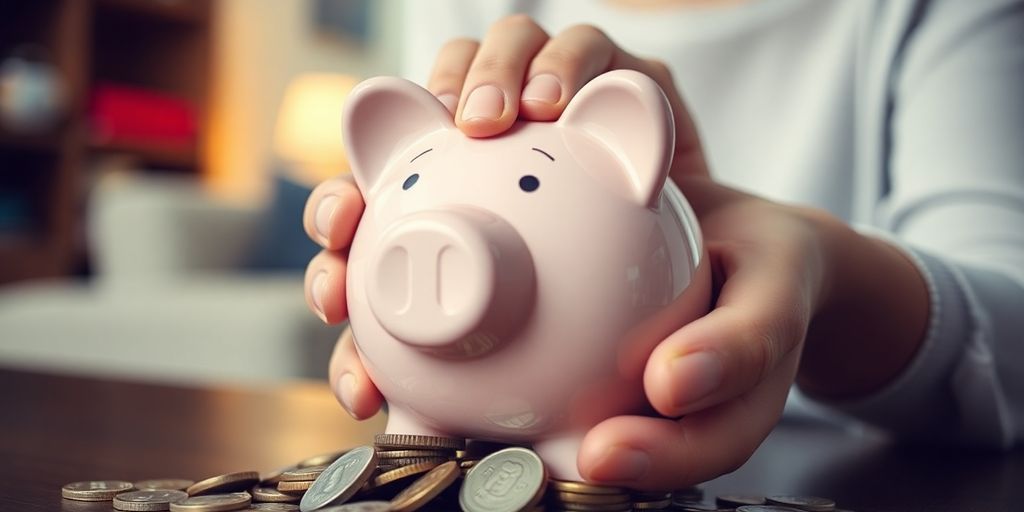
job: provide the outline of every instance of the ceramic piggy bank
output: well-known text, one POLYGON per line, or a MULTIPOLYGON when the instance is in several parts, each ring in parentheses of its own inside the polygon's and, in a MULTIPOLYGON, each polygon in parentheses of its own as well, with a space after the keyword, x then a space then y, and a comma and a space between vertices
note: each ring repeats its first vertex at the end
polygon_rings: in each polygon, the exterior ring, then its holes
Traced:
POLYGON ((437 435, 531 444, 556 479, 580 479, 575 460, 582 437, 591 427, 610 417, 650 410, 642 385, 645 363, 659 341, 709 308, 710 274, 696 219, 681 193, 667 178, 675 143, 671 110, 660 88, 644 74, 615 70, 595 78, 577 93, 557 122, 519 122, 502 136, 470 139, 454 126, 451 114, 429 92, 412 83, 390 76, 366 80, 352 92, 344 113, 343 134, 356 182, 367 204, 349 252, 346 294, 354 338, 364 366, 390 406, 387 433, 437 435))

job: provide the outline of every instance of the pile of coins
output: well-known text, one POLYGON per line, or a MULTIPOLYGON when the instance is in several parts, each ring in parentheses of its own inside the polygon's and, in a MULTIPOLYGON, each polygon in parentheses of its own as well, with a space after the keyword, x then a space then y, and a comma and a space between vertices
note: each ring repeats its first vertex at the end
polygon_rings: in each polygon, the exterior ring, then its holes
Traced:
POLYGON ((524 512, 626 512, 636 510, 672 510, 686 512, 732 511, 739 512, 841 512, 831 499, 805 496, 763 496, 720 495, 709 504, 699 486, 670 492, 643 492, 551 478, 536 453, 523 447, 434 436, 379 434, 372 445, 309 458, 262 477, 255 472, 247 471, 220 475, 196 482, 178 479, 149 480, 141 482, 111 481, 76 482, 62 487, 63 498, 84 501, 110 501, 115 509, 124 511, 221 512, 237 510, 263 510, 315 512, 410 512, 415 511, 524 512))

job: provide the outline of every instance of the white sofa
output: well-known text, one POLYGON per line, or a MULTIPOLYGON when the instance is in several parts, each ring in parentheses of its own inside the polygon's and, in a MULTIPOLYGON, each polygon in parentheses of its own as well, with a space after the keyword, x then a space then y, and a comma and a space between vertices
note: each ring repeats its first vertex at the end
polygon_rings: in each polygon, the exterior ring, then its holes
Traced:
POLYGON ((304 305, 301 273, 254 273, 241 270, 261 225, 262 211, 257 206, 231 204, 208 197, 195 182, 182 178, 146 176, 103 180, 95 189, 90 202, 88 227, 96 276, 88 281, 31 282, 0 287, 0 365, 177 382, 254 382, 325 376, 329 355, 340 328, 325 327, 304 305))

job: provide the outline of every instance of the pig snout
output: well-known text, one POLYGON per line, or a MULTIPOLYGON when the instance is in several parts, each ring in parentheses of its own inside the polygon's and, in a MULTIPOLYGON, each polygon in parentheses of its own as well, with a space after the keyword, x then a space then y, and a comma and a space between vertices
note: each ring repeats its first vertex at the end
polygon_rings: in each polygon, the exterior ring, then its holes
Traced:
POLYGON ((440 357, 462 359, 482 356, 500 347, 522 324, 534 301, 534 272, 532 259, 523 240, 509 222, 474 206, 413 213, 398 220, 385 230, 371 259, 367 283, 370 308, 382 327, 399 341, 426 353, 440 357))

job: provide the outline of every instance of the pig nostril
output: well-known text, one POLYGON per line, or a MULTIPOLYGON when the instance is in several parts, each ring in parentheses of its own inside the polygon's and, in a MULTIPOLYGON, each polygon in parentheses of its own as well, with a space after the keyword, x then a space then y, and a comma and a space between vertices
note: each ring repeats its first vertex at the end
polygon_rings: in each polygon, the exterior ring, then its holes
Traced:
POLYGON ((419 173, 413 173, 405 180, 402 186, 403 190, 407 190, 413 186, 417 182, 419 178, 419 173))
POLYGON ((527 175, 522 177, 519 181, 519 185, 522 190, 526 192, 532 192, 536 190, 539 186, 539 179, 532 175, 527 175))

